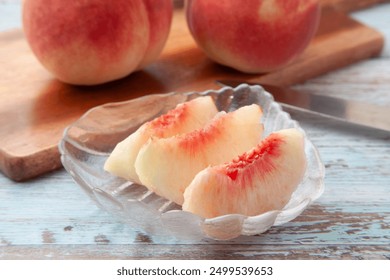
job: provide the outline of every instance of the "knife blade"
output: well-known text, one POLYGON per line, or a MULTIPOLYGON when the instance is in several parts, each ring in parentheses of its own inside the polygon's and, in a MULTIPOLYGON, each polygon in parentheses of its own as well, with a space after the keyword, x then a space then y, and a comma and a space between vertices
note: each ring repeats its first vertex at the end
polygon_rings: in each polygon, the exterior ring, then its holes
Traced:
POLYGON ((352 123, 382 130, 390 131, 390 110, 389 106, 384 106, 373 104, 365 103, 353 100, 348 100, 331 96, 319 95, 295 90, 290 88, 267 84, 246 82, 245 81, 229 80, 218 80, 217 83, 226 86, 236 87, 241 84, 246 84, 251 86, 256 85, 263 87, 268 92, 273 95, 275 101, 290 106, 316 114, 352 123))

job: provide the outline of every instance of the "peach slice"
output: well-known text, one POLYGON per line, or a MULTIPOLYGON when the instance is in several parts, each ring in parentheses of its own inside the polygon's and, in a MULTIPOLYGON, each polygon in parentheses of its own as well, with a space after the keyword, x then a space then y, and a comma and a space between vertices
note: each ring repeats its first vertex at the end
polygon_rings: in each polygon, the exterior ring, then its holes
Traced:
POLYGON ((191 131, 202 127, 217 114, 218 111, 213 100, 210 96, 205 96, 196 98, 190 101, 177 105, 176 108, 157 118, 142 125, 139 129, 122 141, 118 143, 106 161, 104 167, 105 170, 115 175, 140 184, 140 182, 134 168, 134 164, 139 151, 152 135, 154 139, 170 137, 174 135, 191 131))
POLYGON ((222 112, 217 115, 211 122, 201 129, 184 134, 164 139, 160 139, 153 137, 142 147, 135 162, 135 168, 141 182, 145 186, 159 195, 175 202, 181 205, 183 202, 183 192, 198 172, 209 166, 223 163, 232 159, 236 156, 253 147, 260 141, 263 129, 261 121, 262 111, 258 105, 253 104, 248 106, 241 107, 235 111, 228 113, 222 112))
POLYGON ((184 199, 183 210, 194 213, 205 218, 209 218, 229 214, 241 214, 249 216, 257 215, 272 210, 282 210, 303 178, 306 168, 306 159, 304 151, 304 138, 303 133, 293 127, 273 133, 251 150, 235 158, 231 162, 205 169, 197 174, 184 193, 184 199))

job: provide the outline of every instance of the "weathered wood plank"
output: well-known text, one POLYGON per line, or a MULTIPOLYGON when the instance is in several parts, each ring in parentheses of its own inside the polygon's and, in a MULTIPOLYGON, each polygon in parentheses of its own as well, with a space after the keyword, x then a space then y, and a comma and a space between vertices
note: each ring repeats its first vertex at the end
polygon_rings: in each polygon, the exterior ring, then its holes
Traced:
MULTIPOLYGON (((288 110, 301 124, 318 149, 326 167, 325 192, 321 198, 296 219, 282 226, 272 228, 261 236, 243 237, 226 242, 219 242, 207 240, 194 244, 169 237, 145 235, 115 220, 112 216, 96 207, 76 185, 63 169, 24 183, 16 183, 0 175, 0 259, 211 259, 390 259, 390 133, 354 126, 292 110, 288 110)), ((390 104, 390 47, 387 43, 381 57, 361 62, 295 86, 297 89, 380 104, 390 104)), ((382 31, 386 38, 390 38, 390 27, 388 20, 390 5, 386 4, 366 11, 357 12, 352 16, 382 31)), ((0 29, 7 27, 3 21, 10 13, 0 0, 0 29)), ((15 27, 19 23, 16 16, 9 20, 15 27)), ((15 13, 18 4, 9 4, 15 13)))
MULTIPOLYGON (((390 186, 390 176, 373 176, 378 169, 372 166, 384 167, 390 160, 380 147, 373 156, 373 161, 365 164, 363 170, 359 165, 354 166, 348 163, 366 148, 362 141, 366 132, 362 129, 361 134, 353 135, 350 127, 336 121, 333 127, 340 127, 342 136, 335 137, 325 146, 317 144, 327 166, 326 191, 321 199, 295 220, 281 227, 271 229, 269 232, 259 237, 250 237, 232 241, 254 244, 304 243, 319 244, 328 244, 348 242, 355 244, 390 244, 390 198, 388 194, 390 186), (344 148, 338 148, 339 154, 335 153, 331 143, 345 141, 344 148), (348 151, 348 146, 355 141, 354 154, 348 151)), ((113 244, 125 244, 137 242, 139 235, 136 231, 116 221, 108 214, 98 209, 70 179, 68 175, 62 170, 27 183, 17 184, 5 178, 0 181, 0 216, 0 237, 3 244, 88 244, 108 243, 113 244), (15 208, 15 200, 22 202, 15 208), (46 206, 41 208, 36 205, 46 206)), ((172 238, 155 239, 148 236, 147 242, 167 244, 167 243, 181 243, 172 238)), ((380 132, 379 135, 366 137, 371 145, 378 144, 388 134, 380 132)), ((321 134, 332 127, 329 122, 324 122, 323 127, 317 128, 321 134)), ((313 125, 322 125, 316 118, 311 118, 313 125)), ((304 113, 294 113, 297 119, 305 115, 304 113)), ((320 134, 317 138, 323 140, 320 134)))
POLYGON ((34 246, 10 246, 3 248, 0 247, 0 259, 73 259, 73 260, 92 259, 100 260, 117 259, 125 260, 132 259, 168 259, 172 260, 179 259, 201 259, 220 260, 239 259, 248 260, 252 259, 281 260, 294 260, 299 259, 326 260, 333 259, 340 260, 344 259, 353 260, 390 260, 390 249, 384 246, 370 245, 354 245, 332 244, 328 246, 284 245, 231 245, 227 246, 222 244, 218 245, 179 245, 173 246, 136 244, 134 245, 91 245, 69 246, 56 245, 34 246))
MULTIPOLYGON (((294 118, 299 120, 319 150, 326 166, 326 190, 322 198, 295 220, 281 227, 275 228, 260 236, 241 238, 227 244, 249 244, 261 247, 263 251, 260 255, 252 250, 240 248, 245 256, 272 258, 283 256, 305 258, 304 253, 310 245, 311 251, 325 252, 319 257, 338 258, 359 258, 360 253, 373 257, 382 258, 390 245, 390 198, 389 194, 390 180, 389 133, 347 125, 341 122, 310 116, 305 113, 289 110, 294 118), (278 247, 280 251, 270 250, 271 246, 284 244, 288 247, 278 247), (343 253, 335 253, 339 245, 345 248, 343 253), (293 250, 286 245, 293 246, 293 250)), ((109 247, 96 246, 96 255, 91 257, 99 256, 98 250, 103 249, 102 257, 111 258, 116 257, 108 254, 109 248, 118 248, 117 245, 142 244, 153 244, 153 253, 157 258, 172 250, 172 254, 180 252, 169 248, 169 244, 178 244, 182 243, 170 238, 147 237, 114 220, 111 216, 97 208, 72 181, 67 173, 61 170, 25 183, 16 183, 0 176, 0 242, 3 246, 0 250, 7 256, 17 257, 17 253, 9 248, 22 248, 27 252, 31 252, 31 258, 42 258, 46 255, 56 258, 67 253, 69 257, 82 258, 82 249, 70 252, 64 249, 48 253, 43 249, 39 250, 37 245, 42 245, 47 249, 46 244, 61 245, 79 244, 104 245, 109 247), (30 251, 30 244, 35 249, 30 251)), ((151 251, 149 256, 134 248, 124 255, 128 258, 143 258, 153 257, 151 251)), ((233 254, 227 249, 226 256, 233 258, 233 254)), ((195 250, 208 250, 206 246, 195 250)), ((212 245, 217 242, 204 242, 212 245)), ((315 258, 312 254, 306 258, 315 258)))

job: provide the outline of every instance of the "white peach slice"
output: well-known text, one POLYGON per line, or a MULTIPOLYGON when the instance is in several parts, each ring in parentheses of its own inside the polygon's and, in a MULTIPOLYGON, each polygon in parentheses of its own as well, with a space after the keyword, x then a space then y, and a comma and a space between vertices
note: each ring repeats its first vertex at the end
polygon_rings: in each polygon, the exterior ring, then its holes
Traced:
POLYGON ((217 114, 218 111, 213 100, 210 96, 205 96, 196 98, 190 101, 177 105, 176 108, 157 118, 142 125, 139 129, 122 141, 118 143, 106 161, 104 167, 105 170, 115 175, 137 183, 140 183, 134 167, 134 164, 139 151, 151 136, 155 139, 170 137, 181 133, 185 133, 202 127, 217 114))
POLYGON ((287 203, 303 178, 306 168, 306 159, 304 151, 304 136, 299 130, 292 128, 273 133, 251 150, 235 158, 231 162, 205 169, 197 174, 194 179, 184 192, 184 199, 183 210, 194 213, 205 218, 211 218, 228 214, 241 214, 249 216, 257 215, 272 210, 281 210, 287 203))
POLYGON ((221 112, 208 124, 204 128, 180 135, 164 139, 160 139, 153 137, 142 147, 135 162, 136 171, 142 184, 159 195, 175 202, 181 205, 183 202, 183 192, 197 173, 206 167, 223 163, 248 150, 254 146, 260 141, 263 129, 261 121, 262 111, 258 105, 250 105, 238 109, 229 113, 221 112))

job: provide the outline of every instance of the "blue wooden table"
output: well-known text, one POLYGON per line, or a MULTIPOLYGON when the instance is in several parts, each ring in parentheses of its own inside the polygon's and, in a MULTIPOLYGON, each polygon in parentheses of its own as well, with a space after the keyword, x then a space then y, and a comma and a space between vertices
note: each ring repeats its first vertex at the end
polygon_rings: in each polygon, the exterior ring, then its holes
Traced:
MULTIPOLYGON (((280 227, 274 227, 262 235, 221 242, 208 240, 195 244, 180 242, 173 238, 160 239, 138 232, 97 207, 72 180, 69 174, 62 169, 23 183, 16 183, 0 174, 0 259, 169 259, 380 259, 390 259, 390 133, 351 125, 297 111, 290 111, 292 117, 299 121, 319 151, 326 167, 325 193, 298 218, 280 227)), ((390 121, 390 4, 384 4, 351 14, 353 17, 383 32, 387 41, 382 55, 344 68, 295 86, 296 89, 389 106, 390 121)), ((20 1, 0 0, 0 31, 21 27, 20 16, 20 1)))

